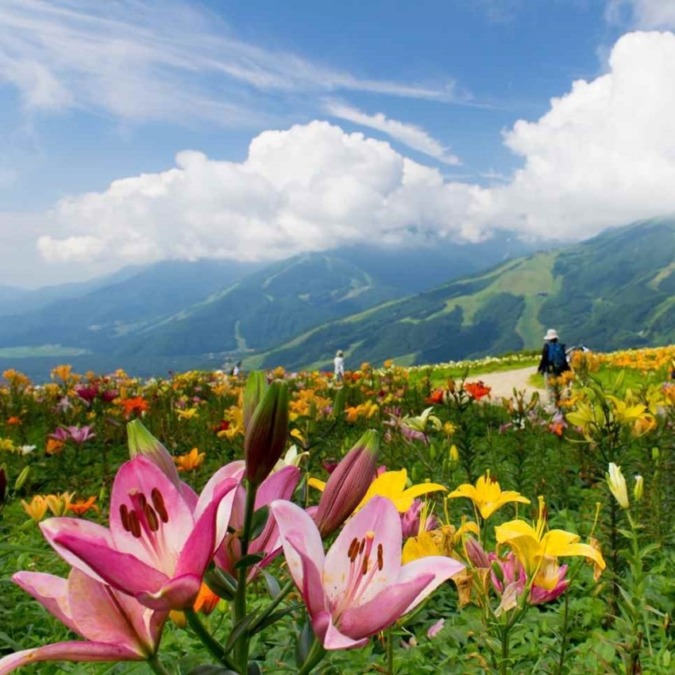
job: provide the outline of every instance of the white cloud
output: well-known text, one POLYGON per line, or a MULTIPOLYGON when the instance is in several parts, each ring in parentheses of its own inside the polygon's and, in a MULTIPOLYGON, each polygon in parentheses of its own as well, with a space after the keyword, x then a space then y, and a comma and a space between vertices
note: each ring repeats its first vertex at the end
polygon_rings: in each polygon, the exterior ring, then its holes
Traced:
POLYGON ((359 125, 378 130, 405 145, 411 148, 447 164, 456 165, 461 163, 458 157, 450 152, 448 148, 442 146, 439 142, 418 126, 401 122, 387 117, 381 113, 369 115, 353 107, 337 101, 327 101, 324 107, 326 112, 332 116, 349 121, 359 125))
POLYGON ((675 0, 608 0, 606 8, 606 16, 611 23, 620 23, 627 21, 632 27, 646 29, 675 29, 675 0))
POLYGON ((3 0, 0 4, 0 84, 5 80, 19 89, 26 108, 48 110, 76 108, 101 111, 127 120, 165 120, 189 122, 197 117, 221 124, 250 125, 270 118, 260 109, 270 104, 260 95, 270 91, 279 94, 312 93, 318 96, 337 91, 360 91, 449 102, 456 99, 453 80, 430 85, 369 79, 309 61, 293 53, 269 49, 238 39, 218 18, 196 4, 180 0, 147 3, 134 0, 95 3, 88 0, 3 0))
POLYGON ((575 81, 568 93, 551 101, 550 110, 537 121, 520 120, 503 136, 507 147, 523 158, 523 166, 501 185, 485 187, 444 179, 440 172, 404 157, 386 143, 318 121, 284 130, 263 132, 252 141, 246 161, 239 163, 213 160, 198 152, 180 152, 172 170, 114 181, 107 191, 65 198, 54 209, 59 228, 40 238, 40 250, 48 259, 146 261, 170 257, 212 256, 245 260, 281 258, 301 251, 328 249, 347 244, 383 242, 406 245, 434 236, 476 240, 497 227, 510 227, 528 236, 573 240, 589 237, 605 228, 675 211, 675 140, 675 33, 637 32, 622 36, 611 52, 608 72, 592 81, 575 81))
POLYGON ((524 158, 524 167, 516 172, 509 185, 491 190, 491 206, 481 219, 498 218, 504 224, 534 235, 557 233, 564 239, 586 238, 607 227, 654 215, 675 212, 675 77, 675 33, 635 32, 621 37, 610 54, 608 73, 590 82, 581 80, 574 83, 570 92, 552 101, 550 111, 536 122, 519 121, 505 136, 505 145, 524 158))

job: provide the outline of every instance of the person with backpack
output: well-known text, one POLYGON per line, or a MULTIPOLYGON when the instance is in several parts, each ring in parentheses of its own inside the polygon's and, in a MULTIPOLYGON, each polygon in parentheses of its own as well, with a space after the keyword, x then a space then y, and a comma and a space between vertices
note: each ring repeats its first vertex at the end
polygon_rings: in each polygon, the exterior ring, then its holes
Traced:
POLYGON ((559 338, 556 329, 549 329, 544 337, 544 344, 538 369, 538 372, 544 375, 547 380, 549 375, 558 376, 565 372, 570 370, 566 355, 565 345, 559 342, 559 338))

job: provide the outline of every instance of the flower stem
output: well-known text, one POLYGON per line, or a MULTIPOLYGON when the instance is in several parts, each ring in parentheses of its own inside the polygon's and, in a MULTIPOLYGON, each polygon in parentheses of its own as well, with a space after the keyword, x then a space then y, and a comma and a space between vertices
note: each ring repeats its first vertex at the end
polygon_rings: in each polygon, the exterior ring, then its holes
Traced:
MULTIPOLYGON (((243 527, 240 539, 241 553, 243 559, 248 553, 249 540, 251 532, 252 520, 254 510, 257 486, 249 482, 247 488, 243 527)), ((235 628, 247 615, 246 591, 248 567, 244 566, 238 570, 237 586, 233 606, 235 628)), ((238 667, 238 671, 243 674, 247 672, 249 645, 249 636, 244 630, 237 640, 234 647, 234 659, 238 667)))
POLYGON ((155 653, 152 656, 148 658, 147 662, 152 671, 161 675, 170 675, 170 671, 165 668, 162 664, 155 653))
POLYGON ((315 637, 312 645, 302 666, 298 672, 298 675, 307 675, 319 662, 323 657, 325 653, 325 650, 320 642, 315 637))
POLYGON ((387 639, 387 668, 386 673, 389 675, 393 675, 394 671, 394 657, 393 634, 393 629, 391 625, 386 631, 387 639))
POLYGON ((214 658, 230 668, 236 667, 232 660, 228 657, 224 648, 210 633, 204 625, 197 614, 194 610, 186 610, 185 613, 186 618, 191 627, 214 658))

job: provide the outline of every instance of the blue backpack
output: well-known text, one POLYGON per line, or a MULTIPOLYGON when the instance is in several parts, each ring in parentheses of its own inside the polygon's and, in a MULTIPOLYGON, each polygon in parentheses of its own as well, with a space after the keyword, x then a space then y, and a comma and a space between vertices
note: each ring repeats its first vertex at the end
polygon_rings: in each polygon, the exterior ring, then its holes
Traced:
POLYGON ((564 346, 558 342, 550 342, 548 345, 548 360, 552 371, 556 376, 568 369, 568 366, 565 354, 564 346))

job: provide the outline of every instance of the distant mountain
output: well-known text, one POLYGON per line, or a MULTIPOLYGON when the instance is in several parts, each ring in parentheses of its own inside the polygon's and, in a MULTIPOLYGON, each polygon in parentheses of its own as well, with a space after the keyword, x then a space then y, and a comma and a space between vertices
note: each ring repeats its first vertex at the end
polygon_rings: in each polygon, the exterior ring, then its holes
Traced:
POLYGON ((27 289, 8 286, 0 286, 0 316, 17 315, 30 313, 45 307, 54 302, 81 297, 100 288, 122 282, 127 279, 139 273, 143 268, 142 266, 128 266, 116 272, 83 282, 68 283, 34 289, 27 289))
POLYGON ((319 327, 274 350, 248 359, 245 365, 250 368, 283 365, 289 368, 327 367, 335 350, 344 349, 353 365, 365 361, 380 363, 389 357, 405 364, 431 363, 540 347, 546 327, 555 326, 568 346, 580 342, 601 351, 675 342, 675 219, 655 219, 608 231, 590 240, 561 250, 544 252, 507 262, 489 271, 451 282, 414 296, 394 301, 319 327))
POLYGON ((120 336, 135 332, 159 318, 178 312, 258 268, 257 264, 226 261, 203 260, 194 262, 178 261, 167 261, 140 268, 130 275, 118 274, 108 283, 75 297, 63 297, 33 312, 5 317, 0 322, 0 347, 20 347, 54 344, 111 354, 120 336))

